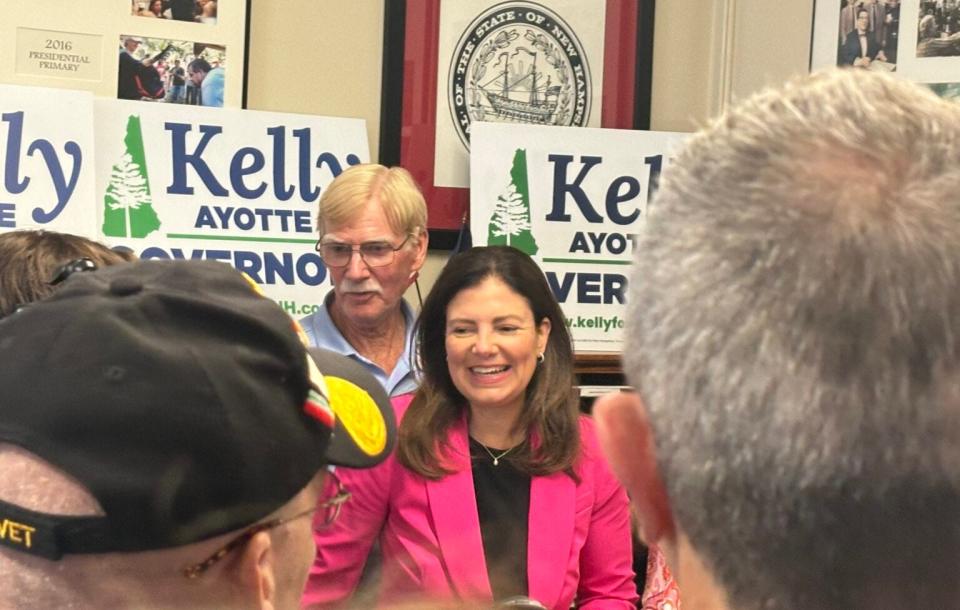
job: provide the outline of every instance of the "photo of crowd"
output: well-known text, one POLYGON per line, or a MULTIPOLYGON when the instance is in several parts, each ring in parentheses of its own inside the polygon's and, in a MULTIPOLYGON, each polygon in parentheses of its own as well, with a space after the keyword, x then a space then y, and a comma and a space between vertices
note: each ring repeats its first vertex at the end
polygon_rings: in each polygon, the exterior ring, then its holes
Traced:
POLYGON ((118 99, 134 100, 218 107, 223 107, 226 65, 226 48, 221 45, 124 35, 120 40, 117 95, 118 99))
POLYGON ((217 0, 131 0, 131 15, 152 18, 157 18, 208 24, 217 24, 217 0))
POLYGON ((839 34, 837 52, 837 65, 858 67, 866 69, 892 71, 896 69, 900 14, 900 0, 842 0, 839 18, 839 34))
POLYGON ((917 57, 931 57, 956 56, 960 55, 960 1, 956 0, 921 1, 919 14, 917 48, 917 57))

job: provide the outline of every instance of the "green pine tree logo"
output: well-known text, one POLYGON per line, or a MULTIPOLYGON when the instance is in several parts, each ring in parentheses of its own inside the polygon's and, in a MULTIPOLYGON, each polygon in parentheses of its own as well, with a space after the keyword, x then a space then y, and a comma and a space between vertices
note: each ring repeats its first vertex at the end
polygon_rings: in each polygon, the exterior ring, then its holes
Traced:
POLYGON ((104 235, 116 237, 127 237, 142 238, 159 229, 162 224, 153 208, 144 150, 140 120, 138 116, 131 115, 128 120, 124 141, 125 151, 118 163, 112 166, 109 182, 104 195, 104 220, 102 228, 104 235))
POLYGON ((531 231, 530 208, 526 155, 525 149, 516 149, 510 174, 511 180, 503 192, 497 198, 488 227, 487 245, 508 245, 520 250, 531 256, 537 253, 539 248, 531 231))

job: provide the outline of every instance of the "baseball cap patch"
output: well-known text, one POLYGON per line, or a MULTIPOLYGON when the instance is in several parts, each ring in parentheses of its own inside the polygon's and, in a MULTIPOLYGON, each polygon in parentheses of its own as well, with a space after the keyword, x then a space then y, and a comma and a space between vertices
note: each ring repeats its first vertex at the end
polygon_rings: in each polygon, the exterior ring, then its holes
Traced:
POLYGON ((325 378, 330 394, 330 403, 336 416, 344 430, 348 433, 360 450, 370 456, 379 455, 387 446, 387 428, 382 413, 369 393, 351 382, 342 378, 328 375, 325 378))
MULTIPOLYGON (((397 437, 396 420, 390 404, 390 399, 381 385, 362 364, 348 357, 318 348, 307 348, 316 364, 316 370, 322 372, 323 394, 335 420, 330 443, 326 453, 329 463, 340 466, 365 468, 378 464, 392 452, 397 437)), ((311 366, 311 379, 315 371, 311 366)))

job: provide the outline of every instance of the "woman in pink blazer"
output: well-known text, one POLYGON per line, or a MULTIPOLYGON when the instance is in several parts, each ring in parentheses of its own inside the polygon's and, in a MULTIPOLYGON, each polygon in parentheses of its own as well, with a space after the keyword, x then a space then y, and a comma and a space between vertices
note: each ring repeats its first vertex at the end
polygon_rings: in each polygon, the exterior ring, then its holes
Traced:
POLYGON ((633 577, 628 499, 598 450, 593 421, 579 414, 573 389, 572 348, 564 317, 537 265, 526 255, 509 247, 474 248, 450 259, 423 306, 416 336, 424 375, 417 395, 395 398, 394 406, 401 421, 398 450, 380 466, 367 470, 337 469, 341 480, 353 495, 333 527, 315 530, 317 557, 304 598, 304 606, 335 606, 352 595, 373 542, 379 538, 383 558, 380 605, 428 601, 434 607, 482 607, 509 597, 526 596, 551 609, 633 609, 638 599, 633 577))

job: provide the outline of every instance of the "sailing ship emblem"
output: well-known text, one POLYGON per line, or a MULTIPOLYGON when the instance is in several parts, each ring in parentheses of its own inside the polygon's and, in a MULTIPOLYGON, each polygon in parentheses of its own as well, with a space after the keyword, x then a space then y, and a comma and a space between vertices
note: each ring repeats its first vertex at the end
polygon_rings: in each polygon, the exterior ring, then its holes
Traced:
POLYGON ((561 86, 550 86, 550 76, 541 91, 538 82, 536 65, 537 53, 520 46, 514 53, 501 52, 498 64, 505 66, 496 77, 497 81, 502 77, 502 89, 498 92, 491 91, 490 84, 479 86, 497 116, 507 120, 526 123, 551 124, 556 113, 561 86), (511 79, 511 69, 510 56, 522 53, 530 55, 532 59, 529 71, 521 71, 518 78, 511 79), (524 97, 518 99, 510 96, 517 91, 524 97))
POLYGON ((488 121, 548 125, 585 126, 589 120, 592 94, 589 67, 582 46, 572 30, 559 16, 541 5, 531 2, 505 2, 492 7, 477 17, 465 31, 458 43, 450 65, 448 100, 456 130, 465 147, 469 148, 470 124, 474 121, 488 121))

